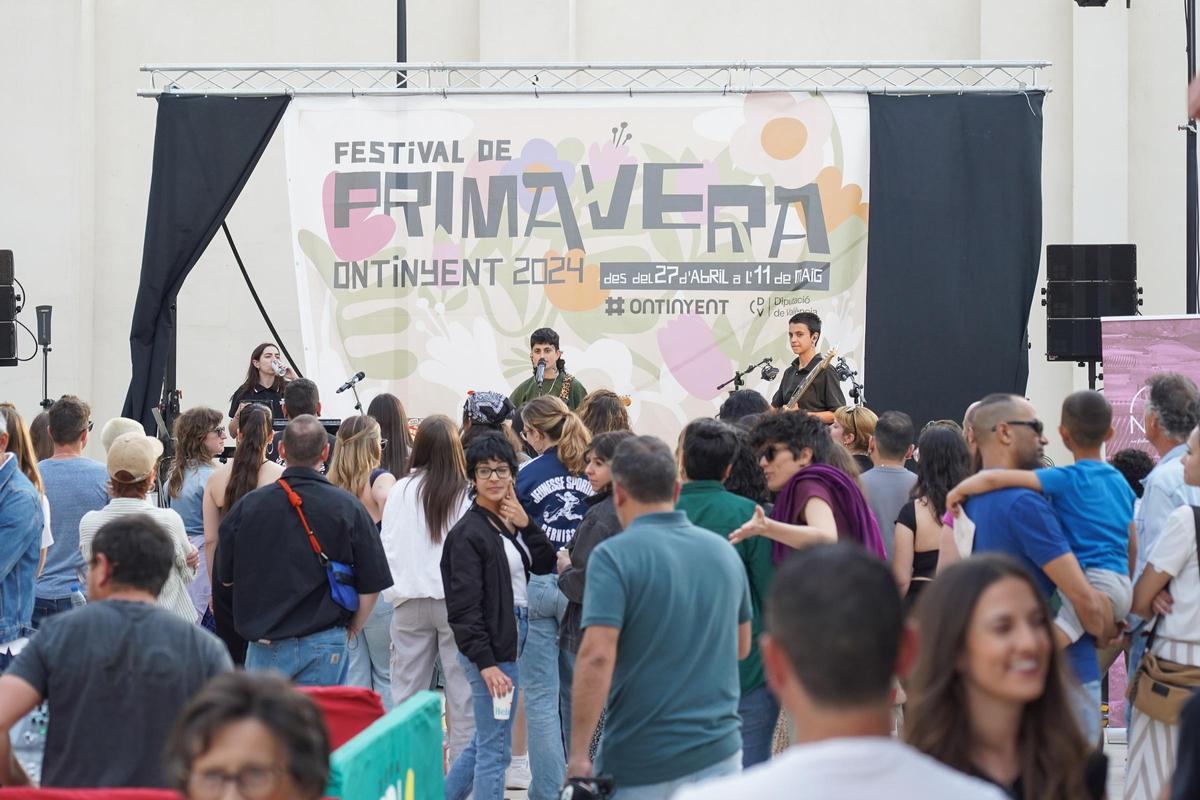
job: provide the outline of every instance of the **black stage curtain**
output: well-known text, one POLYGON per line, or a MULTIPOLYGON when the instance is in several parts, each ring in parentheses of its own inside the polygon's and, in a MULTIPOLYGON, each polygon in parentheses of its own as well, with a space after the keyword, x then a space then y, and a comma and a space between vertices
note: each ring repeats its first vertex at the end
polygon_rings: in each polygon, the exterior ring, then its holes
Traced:
POLYGON ((894 409, 910 412, 918 428, 925 421, 942 418, 960 419, 968 403, 992 391, 1024 394, 1028 376, 1027 326, 1038 272, 1041 243, 1042 92, 1012 95, 870 96, 871 142, 870 216, 866 328, 866 388, 868 405, 877 412, 894 409))
POLYGON ((150 192, 140 282, 130 335, 132 375, 122 415, 140 421, 148 431, 156 430, 151 411, 159 402, 174 323, 171 308, 182 283, 219 228, 257 164, 284 113, 290 98, 285 96, 239 98, 165 95, 159 97, 150 192))

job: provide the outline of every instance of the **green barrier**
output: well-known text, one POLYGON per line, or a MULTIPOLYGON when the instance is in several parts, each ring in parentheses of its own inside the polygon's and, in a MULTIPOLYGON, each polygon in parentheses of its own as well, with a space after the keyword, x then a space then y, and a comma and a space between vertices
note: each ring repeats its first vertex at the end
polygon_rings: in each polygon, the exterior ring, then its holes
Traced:
POLYGON ((347 800, 440 800, 444 797, 443 756, 440 695, 425 690, 394 709, 334 752, 331 757, 331 773, 326 795, 347 800))

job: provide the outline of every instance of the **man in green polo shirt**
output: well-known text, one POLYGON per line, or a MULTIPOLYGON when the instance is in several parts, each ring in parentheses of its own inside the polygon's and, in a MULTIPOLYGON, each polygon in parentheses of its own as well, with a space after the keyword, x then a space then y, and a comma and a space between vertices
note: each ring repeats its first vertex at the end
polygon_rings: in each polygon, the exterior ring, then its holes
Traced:
MULTIPOLYGON (((692 524, 711 531, 724 539, 754 515, 756 503, 726 490, 722 483, 729 476, 738 445, 735 434, 726 423, 704 417, 688 424, 681 437, 678 458, 683 483, 676 508, 685 512, 692 524)), ((767 686, 758 640, 765 626, 762 612, 774 572, 771 541, 765 537, 752 537, 734 545, 747 574, 753 611, 751 652, 747 658, 739 662, 740 700, 738 709, 741 720, 744 769, 770 759, 773 734, 781 706, 767 686)))
POLYGON ((533 399, 548 395, 561 398, 571 410, 576 410, 588 393, 576 377, 566 372, 557 332, 549 328, 539 328, 532 333, 530 339, 530 359, 534 374, 515 389, 509 398, 515 408, 519 408, 533 399), (543 380, 539 386, 536 374, 539 361, 545 361, 543 380))
POLYGON ((611 462, 613 501, 624 532, 599 544, 589 557, 581 623, 584 632, 577 658, 573 685, 570 777, 587 777, 594 774, 587 747, 603 708, 607 707, 607 719, 598 756, 597 773, 611 775, 622 800, 667 800, 681 785, 741 771, 737 662, 749 653, 751 641, 751 597, 743 566, 729 543, 690 523, 684 513, 674 509, 680 487, 675 457, 666 444, 651 436, 623 439, 611 462))

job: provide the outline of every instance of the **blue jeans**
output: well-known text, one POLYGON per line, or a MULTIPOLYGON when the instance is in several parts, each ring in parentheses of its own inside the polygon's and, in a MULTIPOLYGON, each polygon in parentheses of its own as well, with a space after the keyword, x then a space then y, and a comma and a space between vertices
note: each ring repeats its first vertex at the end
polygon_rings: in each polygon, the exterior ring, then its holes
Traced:
POLYGON ((334 627, 305 636, 268 642, 264 640, 249 643, 245 667, 247 671, 277 671, 301 686, 329 686, 344 685, 348 668, 346 628, 334 627))
POLYGON ((364 627, 348 644, 349 662, 346 685, 366 688, 377 692, 381 697, 384 709, 390 711, 394 704, 390 685, 391 623, 394 609, 391 604, 379 598, 364 627))
POLYGON ((742 752, 742 767, 747 768, 769 760, 772 754, 773 737, 780 710, 780 704, 767 686, 764 685, 740 697, 738 712, 741 718, 742 752))
POLYGON ((1077 699, 1075 704, 1076 716, 1083 730, 1084 736, 1090 748, 1102 744, 1101 713, 1100 707, 1101 689, 1101 681, 1097 679, 1080 685, 1074 689, 1077 699))
POLYGON ((618 786, 612 796, 617 800, 667 800, 682 786, 718 777, 739 773, 742 768, 742 753, 739 751, 732 756, 696 772, 671 781, 623 788, 618 786))
MULTIPOLYGON (((468 746, 453 763, 445 780, 445 800, 463 800, 473 793, 475 800, 504 800, 505 771, 511 759, 511 719, 497 721, 494 716, 493 698, 476 665, 460 652, 456 656, 471 687, 475 732, 468 746)), ((520 674, 517 662, 504 662, 496 665, 512 680, 514 687, 513 710, 520 696, 520 674)), ((518 660, 528 636, 528 611, 524 608, 516 608, 518 632, 518 660)))
POLYGON ((564 748, 569 759, 570 756, 571 742, 572 696, 572 690, 574 670, 577 654, 569 651, 559 649, 560 711, 563 733, 564 748))
MULTIPOLYGON (((1149 624, 1143 621, 1132 629, 1130 636, 1130 641, 1127 664, 1127 679, 1131 684, 1134 679, 1136 672, 1145 653, 1149 629, 1149 624)), ((1126 703, 1126 726, 1132 732, 1133 724, 1133 717, 1136 712, 1133 703, 1126 703)))
POLYGON ((31 621, 31 627, 36 630, 40 628, 41 621, 46 618, 87 604, 85 597, 81 592, 73 592, 70 596, 62 598, 47 598, 35 597, 34 606, 31 621))
POLYGON ((528 792, 528 800, 557 800, 564 782, 566 769, 560 703, 558 624, 566 610, 567 600, 557 587, 557 577, 553 575, 534 575, 528 585, 529 609, 528 639, 519 660, 525 694, 525 711, 527 723, 530 766, 532 780, 528 792))

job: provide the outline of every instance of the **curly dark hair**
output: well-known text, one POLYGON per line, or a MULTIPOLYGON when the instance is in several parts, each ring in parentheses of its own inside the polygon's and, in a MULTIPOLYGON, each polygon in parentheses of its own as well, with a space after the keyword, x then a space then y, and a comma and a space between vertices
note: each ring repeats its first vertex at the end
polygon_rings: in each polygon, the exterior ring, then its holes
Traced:
POLYGON ((1143 480, 1155 466, 1155 460, 1146 452, 1135 448, 1127 448, 1117 452, 1109 459, 1109 463, 1121 473, 1137 497, 1142 497, 1144 491, 1143 480))
POLYGON ((194 762, 208 750, 217 736, 228 725, 247 720, 257 721, 269 730, 286 759, 285 767, 300 793, 299 800, 314 800, 322 796, 329 774, 330 743, 322 716, 314 702, 281 677, 267 674, 238 671, 221 674, 208 682, 182 711, 168 737, 165 750, 165 773, 172 787, 186 793, 194 762))
POLYGON ((969 453, 964 436, 955 430, 944 426, 928 427, 921 435, 918 443, 920 456, 917 466, 917 480, 910 494, 912 499, 925 499, 935 512, 935 518, 940 519, 946 512, 946 497, 950 490, 971 474, 969 453))
POLYGON ((733 426, 738 445, 733 459, 731 472, 724 485, 727 490, 734 494, 744 497, 762 505, 769 503, 771 499, 771 494, 767 486, 762 469, 758 463, 754 448, 750 445, 750 435, 739 427, 733 426))
POLYGON ((750 432, 750 444, 755 454, 768 444, 778 443, 787 445, 795 458, 799 459, 803 449, 808 448, 812 455, 812 464, 829 464, 832 458, 833 442, 824 423, 812 416, 802 413, 780 413, 763 416, 750 432))

